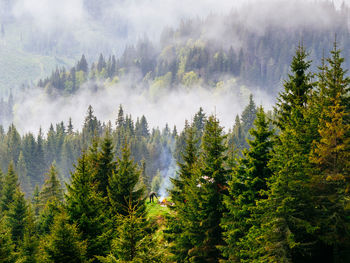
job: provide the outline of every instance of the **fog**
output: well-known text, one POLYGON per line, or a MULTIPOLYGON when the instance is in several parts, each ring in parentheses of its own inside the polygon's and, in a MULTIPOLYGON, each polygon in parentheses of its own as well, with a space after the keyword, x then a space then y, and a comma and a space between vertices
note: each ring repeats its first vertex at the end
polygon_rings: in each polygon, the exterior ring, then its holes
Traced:
MULTIPOLYGON (((240 19, 244 20, 249 29, 262 34, 268 25, 276 25, 288 28, 302 25, 312 27, 326 27, 334 21, 333 15, 314 3, 330 1, 272 0, 242 0, 238 1, 220 0, 140 0, 116 1, 62 0, 57 2, 48 0, 15 0, 11 8, 13 19, 29 25, 40 32, 60 32, 56 36, 59 43, 62 32, 72 33, 78 42, 84 44, 72 46, 78 57, 88 49, 97 56, 100 52, 108 50, 112 53, 120 53, 127 43, 134 43, 141 37, 148 36, 155 44, 165 26, 177 27, 182 20, 193 18, 203 19, 211 14, 239 14, 240 19)), ((227 84, 220 88, 212 89, 198 86, 190 88, 178 87, 171 90, 159 90, 156 96, 153 91, 139 87, 130 88, 131 83, 123 82, 114 86, 100 89, 96 92, 89 89, 87 84, 73 95, 59 97, 53 100, 42 89, 32 88, 22 93, 16 92, 17 100, 14 122, 22 132, 37 132, 40 126, 46 130, 52 122, 67 121, 71 116, 76 129, 81 129, 88 105, 92 105, 98 118, 102 121, 115 120, 120 103, 134 118, 145 114, 151 127, 164 126, 166 122, 171 126, 176 125, 180 130, 183 126, 185 119, 189 119, 201 106, 208 114, 215 113, 227 129, 232 126, 236 114, 240 114, 247 102, 249 92, 254 92, 256 102, 270 109, 274 100, 254 87, 243 88, 234 83, 227 84)), ((225 33, 221 29, 224 22, 219 19, 211 23, 203 34, 212 39, 230 42, 235 36, 228 36, 225 41, 225 33)), ((64 44, 61 52, 69 52, 64 44)), ((343 1, 334 1, 338 8, 343 1)), ((1 1, 3 6, 6 1, 1 1)))
MULTIPOLYGON (((88 84, 84 85, 76 94, 67 97, 63 96, 54 99, 46 93, 40 88, 31 89, 17 95, 18 99, 14 112, 14 123, 21 133, 30 132, 37 133, 40 126, 46 132, 51 123, 57 123, 61 121, 67 122, 71 116, 73 123, 75 129, 81 129, 86 115, 88 106, 92 105, 96 116, 102 122, 107 123, 110 119, 114 126, 117 115, 119 105, 123 104, 124 112, 132 115, 135 121, 136 118, 145 115, 149 123, 149 127, 158 127, 163 128, 167 122, 170 127, 176 125, 178 130, 182 130, 185 120, 191 120, 191 117, 202 107, 207 114, 216 114, 220 120, 222 125, 227 129, 232 128, 236 114, 240 114, 248 102, 249 90, 234 83, 228 83, 219 88, 213 89, 198 86, 190 88, 180 87, 169 90, 157 90, 156 94, 150 89, 145 89, 141 87, 132 87, 127 83, 122 82, 113 86, 100 88, 96 91, 88 87, 88 84)), ((256 92, 255 100, 257 104, 262 104, 268 109, 272 108, 273 100, 262 92, 256 92)))

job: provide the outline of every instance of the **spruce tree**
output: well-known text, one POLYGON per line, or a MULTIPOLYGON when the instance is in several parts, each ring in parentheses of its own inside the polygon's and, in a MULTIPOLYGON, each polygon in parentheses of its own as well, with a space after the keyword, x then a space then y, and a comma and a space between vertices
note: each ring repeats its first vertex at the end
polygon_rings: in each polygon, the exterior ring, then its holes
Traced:
POLYGON ((132 207, 136 207, 138 212, 143 213, 145 209, 144 189, 135 189, 140 177, 140 172, 137 166, 131 158, 129 146, 125 140, 124 146, 122 150, 122 156, 117 161, 117 167, 109 181, 108 192, 109 201, 111 205, 111 209, 113 214, 128 215, 128 198, 131 192, 132 198, 132 207))
POLYGON ((18 187, 16 190, 13 198, 13 202, 10 204, 8 212, 6 216, 6 220, 9 230, 10 228, 12 239, 15 245, 18 246, 19 244, 23 239, 26 221, 27 211, 27 207, 26 200, 25 200, 23 192, 22 193, 18 187))
POLYGON ((171 260, 178 262, 186 262, 188 259, 188 253, 192 246, 190 235, 186 232, 189 224, 191 224, 191 214, 189 210, 187 196, 189 189, 191 186, 190 182, 193 176, 193 169, 197 159, 197 152, 194 137, 194 128, 191 127, 186 130, 186 145, 185 152, 182 153, 182 158, 183 162, 178 162, 179 170, 176 177, 170 179, 173 186, 173 188, 169 191, 170 197, 174 205, 170 207, 171 213, 167 220, 167 228, 165 232, 166 237, 170 244, 170 251, 172 254, 171 260))
POLYGON ((9 207, 14 200, 14 196, 17 188, 19 185, 18 179, 17 175, 14 170, 14 166, 12 162, 11 162, 8 168, 8 171, 4 179, 4 184, 2 194, 1 204, 1 208, 2 212, 5 212, 9 210, 9 207))
POLYGON ((259 229, 252 229, 248 234, 250 241, 256 249, 250 250, 250 258, 246 261, 259 262, 263 261, 278 262, 310 262, 310 256, 315 247, 315 232, 317 228, 312 219, 315 214, 315 210, 312 201, 310 189, 310 166, 309 155, 315 132, 308 128, 312 127, 308 115, 309 108, 308 99, 313 86, 308 71, 310 64, 307 60, 307 54, 302 46, 298 46, 291 67, 292 74, 289 75, 289 79, 285 83, 285 91, 280 94, 277 110, 278 118, 277 126, 282 130, 276 141, 273 157, 269 165, 273 172, 267 193, 267 198, 257 202, 257 207, 254 212, 257 221, 260 225, 259 229))
POLYGON ((284 86, 284 90, 279 95, 277 105, 278 120, 277 124, 280 129, 284 129, 284 124, 287 124, 289 120, 291 112, 295 106, 303 107, 306 105, 309 94, 313 87, 313 85, 311 81, 312 75, 309 71, 311 65, 311 61, 307 60, 308 54, 305 49, 303 45, 299 44, 296 50, 296 53, 292 60, 291 67, 290 65, 291 72, 288 76, 288 80, 285 81, 284 86))
POLYGON ((46 262, 65 263, 69 262, 74 263, 79 263, 88 262, 86 259, 86 244, 82 240, 81 236, 77 227, 75 224, 70 224, 68 217, 64 212, 56 217, 52 226, 51 230, 51 234, 45 237, 41 244, 43 252, 40 262, 46 262))
POLYGON ((226 149, 224 145, 224 137, 222 133, 222 127, 219 126, 219 122, 215 116, 210 116, 205 126, 201 147, 201 153, 198 162, 198 167, 195 171, 190 186, 191 190, 188 196, 188 202, 191 207, 192 213, 195 217, 191 224, 196 224, 187 231, 190 236, 193 247, 189 251, 190 262, 218 262, 222 257, 220 252, 218 246, 223 244, 222 229, 220 225, 220 221, 225 210, 223 202, 223 198, 227 193, 227 172, 225 168, 225 158, 224 153, 226 149))
POLYGON ((129 196, 126 201, 128 203, 126 208, 127 214, 125 215, 120 214, 116 217, 118 224, 116 234, 112 242, 112 246, 111 253, 105 257, 98 257, 99 261, 104 263, 123 262, 163 262, 163 256, 160 252, 159 246, 153 236, 155 234, 149 231, 149 224, 148 220, 145 220, 145 215, 136 209, 140 209, 143 207, 136 205, 132 208, 132 203, 134 203, 134 198, 131 191, 129 196))
POLYGON ((106 209, 105 200, 97 190, 96 185, 93 184, 93 170, 89 163, 85 153, 83 153, 81 158, 79 159, 71 178, 71 183, 67 184, 66 205, 67 214, 71 222, 76 224, 80 233, 81 233, 83 240, 86 240, 87 246, 86 255, 88 259, 94 259, 95 256, 105 255, 109 249, 109 234, 110 234, 106 209))
POLYGON ((249 259, 251 251, 250 243, 247 247, 247 235, 250 228, 254 226, 260 227, 254 221, 252 213, 257 201, 264 198, 263 191, 267 191, 267 182, 272 174, 268 164, 272 156, 272 139, 273 131, 269 130, 269 123, 262 107, 260 107, 257 113, 257 117, 254 123, 254 128, 250 130, 252 140, 248 141, 249 149, 243 152, 243 157, 238 162, 237 167, 233 170, 232 178, 229 183, 229 189, 230 195, 225 198, 225 204, 228 210, 222 221, 222 226, 225 231, 224 235, 226 243, 221 248, 225 257, 227 257, 229 262, 241 260, 243 261, 249 259))
POLYGON ((115 171, 114 152, 112 140, 109 134, 110 133, 107 133, 101 144, 101 150, 97 155, 96 166, 94 175, 93 179, 97 186, 98 191, 100 191, 103 197, 107 197, 108 193, 107 188, 108 188, 109 180, 112 176, 114 169, 115 171))
POLYGON ((40 200, 42 205, 45 206, 45 204, 49 201, 55 200, 58 202, 62 202, 63 200, 63 192, 60 181, 58 177, 58 173, 55 162, 51 164, 50 169, 47 174, 47 177, 40 193, 40 200))
POLYGON ((316 205, 316 209, 317 213, 314 219, 318 227, 317 235, 318 239, 321 244, 320 248, 323 258, 327 258, 335 262, 346 262, 350 259, 350 255, 347 249, 350 244, 349 234, 350 232, 350 213, 347 207, 347 202, 349 186, 350 166, 350 126, 348 121, 350 118, 350 112, 348 109, 348 92, 350 85, 350 79, 346 76, 346 72, 342 67, 343 59, 335 41, 334 48, 331 52, 331 57, 327 59, 328 65, 324 65, 320 74, 320 85, 319 90, 323 97, 320 101, 321 105, 320 118, 318 129, 319 138, 314 140, 310 160, 313 164, 312 175, 312 182, 313 200, 316 205))
POLYGON ((15 263, 36 263, 40 261, 38 261, 39 245, 39 239, 37 235, 36 230, 35 217, 34 212, 30 206, 28 208, 27 215, 25 223, 25 227, 23 241, 20 246, 19 249, 18 255, 18 259, 15 263))
POLYGON ((12 241, 11 236, 10 230, 7 228, 3 218, 0 218, 0 262, 7 263, 14 263, 16 258, 14 253, 15 247, 12 241))

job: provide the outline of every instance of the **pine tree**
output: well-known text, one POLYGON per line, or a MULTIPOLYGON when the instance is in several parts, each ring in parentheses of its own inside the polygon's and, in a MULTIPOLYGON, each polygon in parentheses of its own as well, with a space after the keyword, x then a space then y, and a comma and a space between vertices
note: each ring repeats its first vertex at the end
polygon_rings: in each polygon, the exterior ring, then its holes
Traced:
POLYGON ((225 257, 227 257, 229 262, 248 260, 251 254, 249 242, 247 246, 247 234, 254 225, 254 219, 251 215, 257 201, 264 198, 263 191, 267 191, 267 182, 272 174, 268 164, 272 156, 272 139, 273 131, 269 130, 269 123, 262 107, 260 107, 257 113, 257 117, 254 123, 254 128, 249 131, 253 139, 248 141, 249 149, 243 152, 243 157, 239 160, 236 168, 234 169, 231 181, 229 183, 229 188, 230 196, 225 198, 225 204, 229 211, 225 215, 222 221, 222 226, 225 231, 224 235, 226 243, 221 249, 225 257))
POLYGON ((139 206, 132 207, 133 199, 131 191, 127 201, 128 203, 127 211, 126 215, 118 215, 117 218, 118 224, 116 237, 112 242, 112 246, 111 253, 105 257, 98 257, 99 261, 104 263, 125 262, 163 262, 163 256, 160 252, 159 246, 154 239, 152 232, 149 232, 149 222, 144 220, 145 215, 136 209, 142 208, 139 206))
POLYGON ((215 116, 210 116, 206 124, 202 140, 201 151, 198 168, 195 171, 195 175, 192 180, 191 189, 192 193, 188 197, 189 206, 193 206, 192 213, 196 213, 193 224, 197 224, 188 231, 193 247, 189 252, 190 262, 218 262, 221 256, 218 246, 223 244, 222 230, 220 226, 220 221, 225 210, 223 203, 223 198, 227 191, 227 172, 224 166, 225 159, 224 154, 226 149, 224 145, 224 137, 222 134, 222 129, 219 125, 219 122, 215 116))
POLYGON ((248 132, 251 128, 253 128, 254 121, 256 117, 257 109, 255 103, 253 99, 253 95, 251 94, 249 97, 249 102, 242 113, 241 118, 242 126, 242 130, 245 135, 249 135, 248 132))
POLYGON ((1 169, 0 170, 0 201, 2 200, 2 196, 4 185, 4 175, 1 169))
POLYGON ((317 236, 319 240, 325 246, 321 246, 323 258, 327 257, 334 262, 347 262, 350 258, 347 248, 350 243, 349 236, 343 233, 349 233, 350 221, 349 209, 347 209, 347 202, 349 186, 350 150, 350 126, 348 121, 350 118, 350 113, 348 109, 348 98, 347 96, 350 85, 350 79, 345 76, 346 72, 342 67, 343 59, 335 41, 334 48, 331 52, 331 58, 327 59, 328 65, 324 65, 320 74, 320 85, 319 90, 323 97, 320 101, 321 105, 320 118, 318 129, 319 138, 314 140, 310 160, 314 166, 312 170, 312 180, 313 200, 317 204, 316 209, 315 221, 318 227, 317 236))
POLYGON ((109 248, 109 242, 110 228, 108 224, 105 201, 101 194, 97 192, 96 185, 94 185, 92 180, 93 170, 88 162, 88 158, 84 152, 75 167, 75 171, 72 175, 70 184, 67 184, 66 205, 66 210, 70 221, 76 224, 83 240, 86 240, 87 246, 86 255, 88 259, 94 259, 94 256, 101 256, 106 254, 109 248))
POLYGON ((15 259, 15 255, 14 251, 15 247, 12 241, 11 236, 10 230, 7 228, 3 218, 0 218, 0 262, 7 263, 14 263, 16 258, 15 259))
POLYGON ((49 172, 47 173, 47 177, 40 193, 40 199, 41 203, 43 206, 49 201, 55 200, 58 202, 62 202, 63 200, 63 191, 58 177, 58 173, 55 162, 51 164, 49 172))
POLYGON ((20 153, 16 167, 16 170, 19 178, 19 182, 22 190, 27 194, 30 194, 32 191, 30 180, 30 179, 27 175, 27 171, 26 164, 24 158, 22 150, 20 153))
POLYGON ((295 105, 302 107, 306 105, 309 94, 313 87, 311 80, 312 75, 309 71, 312 62, 307 60, 308 54, 305 49, 303 45, 300 44, 296 49, 296 53, 292 60, 291 67, 291 74, 288 75, 288 80, 284 84, 284 91, 279 94, 277 105, 278 120, 277 124, 279 128, 284 129, 283 125, 289 122, 290 114, 295 105))
POLYGON ((192 246, 190 235, 186 232, 189 224, 191 224, 191 214, 189 210, 187 196, 189 189, 191 186, 190 182, 193 176, 193 169, 197 159, 197 152, 195 144, 193 127, 186 129, 186 146, 185 151, 182 155, 183 162, 178 164, 179 168, 180 168, 176 178, 170 178, 173 188, 169 191, 170 197, 174 205, 170 207, 172 212, 167 219, 167 228, 165 232, 166 237, 170 244, 170 251, 172 254, 171 260, 178 262, 186 262, 188 259, 188 253, 192 246))
POLYGON ((2 193, 1 206, 1 211, 4 212, 8 211, 11 204, 14 200, 14 196, 17 188, 19 185, 18 178, 14 170, 14 168, 13 163, 10 163, 7 174, 4 179, 4 185, 2 193))
POLYGON ((36 263, 40 261, 38 261, 39 245, 39 240, 36 233, 36 227, 34 215, 33 211, 30 206, 28 208, 25 226, 23 241, 19 249, 18 258, 16 262, 17 263, 36 263))
POLYGON ((302 46, 298 46, 291 67, 293 73, 285 83, 285 91, 280 94, 277 111, 279 118, 277 124, 281 131, 275 143, 274 154, 269 165, 273 172, 269 185, 266 198, 257 202, 257 207, 254 212, 256 220, 261 227, 252 229, 248 234, 249 241, 254 249, 250 250, 250 257, 247 262, 295 262, 309 262, 311 253, 315 248, 315 236, 316 226, 312 219, 315 214, 315 210, 312 203, 310 187, 310 166, 309 155, 315 132, 309 129, 310 123, 308 116, 309 107, 308 100, 312 87, 308 70, 310 64, 307 60, 307 54, 302 46))
POLYGON ((145 209, 144 189, 135 189, 140 177, 140 172, 137 166, 131 158, 130 150, 129 146, 125 140, 124 146, 122 150, 122 156, 117 161, 117 167, 109 181, 108 192, 109 201, 111 205, 112 212, 115 214, 128 215, 128 198, 131 193, 133 199, 132 202, 132 207, 136 207, 137 211, 143 213, 145 209))
POLYGON ((85 242, 83 242, 78 229, 76 225, 69 223, 68 217, 64 212, 56 217, 52 226, 51 230, 51 234, 45 237, 42 243, 43 252, 41 262, 46 262, 65 263, 69 262, 74 263, 79 263, 88 262, 86 259, 86 246, 85 242))
POLYGON ((97 187, 98 191, 100 191, 103 197, 107 197, 108 195, 107 189, 108 187, 109 180, 112 176, 113 173, 115 169, 114 154, 114 152, 112 140, 108 132, 106 136, 103 140, 101 144, 101 150, 97 155, 96 166, 93 181, 97 183, 97 187))
POLYGON ((8 227, 10 230, 12 239, 15 245, 18 246, 20 242, 22 242, 24 236, 25 224, 27 213, 27 207, 26 200, 25 200, 23 192, 21 192, 19 188, 17 188, 14 195, 13 200, 9 207, 8 213, 6 215, 6 220, 8 227))

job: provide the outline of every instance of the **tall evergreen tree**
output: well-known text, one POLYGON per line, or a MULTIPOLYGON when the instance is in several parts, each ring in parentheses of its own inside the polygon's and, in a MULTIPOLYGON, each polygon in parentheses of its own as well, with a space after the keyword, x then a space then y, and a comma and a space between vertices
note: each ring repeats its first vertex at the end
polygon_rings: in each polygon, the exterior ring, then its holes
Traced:
POLYGON ((292 109, 293 111, 294 106, 298 106, 302 107, 306 106, 307 101, 309 94, 313 87, 313 85, 311 81, 312 75, 309 71, 311 65, 311 61, 307 60, 308 54, 305 49, 303 45, 300 44, 296 49, 296 53, 292 60, 291 67, 291 72, 288 76, 288 80, 285 81, 284 85, 284 89, 279 95, 277 105, 278 120, 277 124, 279 128, 284 129, 284 124, 288 123, 290 116, 292 109))
POLYGON ((187 202, 187 196, 189 189, 192 185, 190 183, 193 178, 193 170, 197 160, 197 151, 194 138, 194 128, 191 127, 186 130, 186 146, 185 151, 182 155, 183 162, 178 162, 179 170, 177 177, 170 179, 173 186, 173 188, 169 191, 170 197, 174 205, 170 207, 173 213, 167 218, 167 229, 165 230, 166 236, 170 244, 170 252, 173 254, 171 259, 177 262, 186 262, 188 259, 188 255, 189 251, 192 247, 190 236, 187 232, 187 228, 191 221, 191 214, 187 202))
POLYGON ((63 192, 62 187, 60 181, 58 177, 58 173, 55 162, 51 164, 49 172, 47 173, 47 177, 40 193, 40 200, 42 204, 43 205, 44 205, 49 201, 55 200, 58 202, 62 202, 63 200, 63 192))
POLYGON ((83 153, 75 168, 75 172, 72 174, 71 183, 67 184, 66 207, 67 214, 71 222, 76 224, 83 240, 86 240, 87 244, 86 257, 95 261, 94 256, 101 256, 106 254, 109 249, 109 229, 106 211, 105 199, 96 190, 96 185, 94 185, 92 180, 93 176, 93 170, 89 164, 85 153, 83 153))
POLYGON ((42 243, 43 252, 41 262, 46 262, 65 263, 69 262, 76 263, 81 263, 88 262, 86 259, 86 244, 81 239, 77 226, 69 223, 68 217, 64 212, 56 217, 52 226, 51 233, 50 235, 46 236, 42 243))
POLYGON ((3 218, 0 218, 0 262, 7 263, 14 263, 16 258, 15 255, 14 250, 15 248, 11 238, 11 234, 9 229, 7 228, 3 218))
POLYGON ((315 220, 318 227, 317 236, 319 240, 325 246, 321 246, 323 258, 328 258, 328 260, 335 262, 347 262, 350 258, 348 248, 350 244, 349 234, 350 232, 350 212, 346 205, 348 196, 350 172, 350 126, 348 121, 350 118, 350 112, 348 109, 348 92, 350 85, 350 80, 346 75, 346 71, 341 67, 344 60, 341 56, 336 41, 331 52, 331 58, 327 59, 328 65, 324 65, 323 70, 320 74, 320 86, 319 90, 323 96, 321 109, 318 130, 319 136, 319 140, 314 140, 310 160, 314 166, 312 170, 312 182, 313 198, 317 212, 315 220))
POLYGON ((9 210, 6 216, 6 220, 9 228, 11 232, 11 236, 14 243, 17 247, 23 240, 24 234, 26 221, 27 211, 27 207, 26 200, 25 200, 23 192, 21 192, 19 188, 17 188, 14 195, 13 200, 9 207, 9 210))
POLYGON ((264 198, 263 192, 267 190, 267 182, 272 174, 268 164, 272 156, 272 139, 273 131, 269 130, 269 123, 262 107, 258 109, 257 117, 254 123, 254 128, 249 131, 253 139, 248 141, 249 147, 243 153, 243 157, 238 162, 237 167, 233 170, 232 178, 229 183, 229 188, 230 196, 225 197, 225 204, 229 211, 225 215, 222 221, 222 226, 225 231, 224 235, 226 244, 220 248, 229 262, 235 262, 249 260, 251 253, 251 248, 246 236, 249 232, 249 229, 255 226, 259 227, 254 221, 252 213, 257 201, 264 198))
POLYGON ((118 224, 116 237, 112 242, 112 246, 111 253, 105 257, 98 257, 99 261, 104 263, 125 262, 163 262, 163 256, 160 251, 159 246, 153 237, 153 233, 149 231, 149 222, 145 219, 145 215, 136 210, 142 208, 138 206, 132 207, 133 200, 132 193, 130 193, 127 211, 127 215, 118 215, 117 218, 118 224))
POLYGON ((134 207, 142 214, 145 210, 144 188, 135 189, 140 177, 140 172, 137 166, 131 158, 130 148, 125 140, 124 146, 122 150, 122 156, 117 161, 117 167, 109 181, 108 192, 109 201, 111 205, 112 212, 115 214, 128 215, 128 200, 130 193, 132 197, 132 207, 134 207))
POLYGON ((15 193, 17 188, 19 185, 17 174, 15 173, 13 163, 10 163, 7 174, 6 175, 4 180, 4 184, 2 193, 1 206, 1 211, 4 212, 8 211, 11 204, 14 200, 15 193))
POLYGON ((189 232, 193 248, 189 251, 190 262, 218 262, 221 256, 218 246, 223 244, 222 230, 220 225, 220 221, 225 210, 223 202, 223 198, 227 191, 227 172, 224 165, 225 159, 224 153, 226 149, 224 145, 224 137, 222 133, 222 127, 219 126, 219 122, 215 116, 210 116, 205 127, 201 147, 201 153, 199 158, 198 167, 195 171, 195 175, 192 179, 191 192, 188 196, 188 202, 192 207, 192 214, 196 213, 193 224, 197 225, 188 231, 189 232))
POLYGON ((107 197, 108 193, 107 188, 108 188, 109 180, 112 176, 114 169, 115 171, 114 152, 114 148, 111 137, 110 137, 109 133, 107 133, 101 144, 101 151, 97 153, 96 167, 95 170, 96 170, 94 174, 93 181, 97 183, 97 189, 101 192, 103 197, 107 197))
POLYGON ((309 129, 310 121, 307 117, 309 108, 308 101, 312 85, 308 71, 310 64, 307 60, 307 54, 302 46, 298 46, 291 67, 292 72, 285 84, 285 91, 280 94, 277 110, 279 117, 277 125, 282 129, 274 148, 274 155, 270 163, 273 174, 269 183, 270 187, 267 193, 267 198, 259 201, 256 211, 260 226, 260 230, 249 234, 256 249, 251 251, 250 261, 258 262, 270 260, 270 262, 310 262, 310 255, 315 247, 315 233, 316 227, 312 220, 315 212, 310 193, 310 166, 309 155, 315 132, 309 129), (255 241, 253 239, 260 240, 260 245, 255 241))

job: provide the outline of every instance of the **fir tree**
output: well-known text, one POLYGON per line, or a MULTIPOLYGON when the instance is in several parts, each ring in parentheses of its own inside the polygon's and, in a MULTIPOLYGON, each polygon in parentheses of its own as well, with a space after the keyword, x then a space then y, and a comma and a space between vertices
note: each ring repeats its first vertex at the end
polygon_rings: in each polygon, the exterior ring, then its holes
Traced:
POLYGON ((172 255, 171 259, 177 262, 186 262, 188 259, 188 253, 192 246, 190 235, 186 232, 189 224, 191 224, 191 211, 189 210, 187 196, 191 186, 190 182, 193 178, 193 170, 197 160, 197 152, 195 144, 193 127, 186 130, 186 146, 185 151, 182 155, 183 162, 178 164, 180 168, 176 178, 171 178, 171 180, 173 187, 169 192, 172 201, 174 205, 170 207, 172 211, 171 215, 167 219, 167 228, 165 231, 166 237, 170 244, 170 251, 172 255))
POLYGON ((263 191, 267 191, 267 182, 272 173, 268 165, 272 155, 272 140, 273 131, 269 131, 269 123, 264 112, 262 106, 258 110, 257 117, 254 123, 255 128, 251 129, 250 133, 253 139, 248 141, 249 149, 243 152, 243 157, 238 162, 237 166, 234 170, 231 181, 229 183, 229 188, 230 196, 225 198, 225 204, 229 211, 225 215, 222 221, 222 226, 225 230, 224 234, 226 243, 221 249, 229 261, 248 260, 251 255, 250 247, 246 236, 252 226, 253 228, 254 220, 251 214, 255 206, 257 201, 264 198, 263 191))
POLYGON ((188 199, 188 203, 193 206, 192 213, 196 213, 193 224, 198 224, 188 232, 190 236, 193 247, 189 252, 190 262, 218 262, 221 257, 221 254, 217 247, 223 244, 222 230, 220 226, 220 221, 225 210, 223 203, 223 198, 227 191, 227 172, 224 167, 225 158, 224 155, 225 150, 224 141, 224 137, 222 134, 222 129, 219 125, 219 122, 215 116, 210 116, 206 124, 202 140, 201 151, 198 168, 195 171, 196 175, 193 177, 191 186, 193 189, 188 199))
POLYGON ((17 188, 19 185, 17 174, 15 173, 13 163, 10 163, 9 168, 8 166, 8 171, 4 179, 4 184, 2 194, 1 204, 1 208, 2 212, 5 212, 9 210, 9 207, 14 200, 15 193, 17 188))
POLYGON ((27 212, 27 206, 26 201, 24 197, 24 195, 20 190, 18 187, 16 190, 13 198, 13 202, 10 204, 8 212, 6 218, 7 223, 10 230, 12 239, 15 245, 18 246, 19 244, 23 239, 25 228, 27 212))
POLYGON ((109 201, 111 205, 112 212, 115 214, 128 215, 127 207, 128 209, 128 198, 131 193, 133 199, 132 202, 132 207, 136 207, 138 212, 143 213, 145 208, 144 189, 135 189, 140 177, 140 172, 133 160, 131 159, 129 147, 125 140, 124 146, 122 150, 122 154, 121 158, 118 158, 117 163, 116 171, 114 171, 112 176, 109 181, 108 193, 109 201))
POLYGON ((112 140, 109 134, 107 134, 103 140, 101 144, 101 151, 97 154, 97 158, 96 163, 97 167, 94 169, 96 170, 94 174, 93 180, 97 183, 97 187, 98 191, 100 191, 103 197, 107 197, 108 195, 107 189, 108 187, 109 180, 112 176, 114 169, 115 171, 114 153, 112 140))
POLYGON ((14 249, 15 249, 13 242, 12 242, 10 230, 7 228, 3 218, 0 218, 0 262, 7 263, 14 263, 16 258, 15 257, 14 249))
POLYGON ((96 185, 94 185, 92 181, 93 171, 89 164, 85 153, 83 153, 75 168, 75 172, 72 174, 71 183, 67 184, 66 207, 67 214, 71 222, 76 223, 84 241, 86 239, 87 245, 86 255, 88 259, 94 259, 94 256, 105 255, 109 248, 109 244, 108 240, 109 236, 109 229, 106 211, 105 201, 101 194, 97 192, 96 185))
POLYGON ((15 263, 36 263, 40 261, 38 261, 39 245, 39 238, 37 237, 35 220, 33 211, 30 206, 28 208, 25 226, 23 241, 19 249, 19 253, 18 259, 15 263))
POLYGON ((314 140, 310 160, 314 166, 312 172, 312 180, 313 200, 316 205, 316 209, 317 213, 314 220, 319 228, 317 232, 317 237, 323 246, 321 246, 323 258, 327 258, 335 262, 345 262, 349 260, 347 249, 350 243, 349 235, 343 233, 349 233, 350 230, 349 211, 346 207, 349 187, 350 147, 349 125, 350 113, 348 109, 348 99, 347 95, 350 84, 350 79, 345 76, 346 72, 342 67, 344 60, 341 56, 336 43, 334 43, 334 48, 331 52, 331 58, 327 59, 328 65, 324 65, 323 70, 320 74, 320 85, 319 90, 323 96, 320 115, 320 119, 318 129, 319 138, 314 140))
POLYGON ((278 123, 279 128, 284 129, 283 125, 289 122, 290 114, 295 105, 302 107, 306 105, 309 93, 313 87, 311 80, 312 75, 309 71, 312 62, 307 60, 308 54, 305 49, 303 45, 299 45, 293 58, 291 65, 291 74, 288 75, 288 80, 284 84, 284 91, 279 94, 277 106, 278 120, 277 125, 278 123))
POLYGON ((46 236, 42 242, 42 246, 43 252, 41 262, 67 263, 67 262, 78 263, 88 262, 86 259, 86 244, 82 240, 78 229, 76 225, 70 224, 67 216, 64 212, 56 217, 52 226, 50 235, 46 236))
POLYGON ((57 168, 55 163, 53 163, 50 167, 50 169, 48 173, 47 172, 47 177, 40 193, 40 200, 42 204, 43 205, 44 205, 49 201, 55 200, 58 202, 62 202, 63 200, 63 192, 60 181, 59 181, 57 168))
POLYGON ((98 257, 100 261, 105 263, 124 262, 163 262, 163 255, 160 253, 159 246, 152 235, 153 233, 149 231, 148 226, 149 222, 144 220, 145 215, 136 209, 143 208, 138 205, 132 207, 132 203, 134 203, 134 199, 131 191, 129 196, 126 201, 128 204, 124 211, 127 211, 126 215, 118 214, 117 219, 118 225, 115 239, 113 239, 111 253, 105 257, 98 257))

